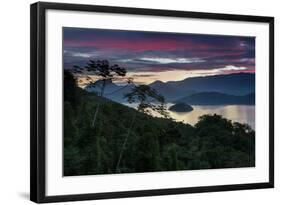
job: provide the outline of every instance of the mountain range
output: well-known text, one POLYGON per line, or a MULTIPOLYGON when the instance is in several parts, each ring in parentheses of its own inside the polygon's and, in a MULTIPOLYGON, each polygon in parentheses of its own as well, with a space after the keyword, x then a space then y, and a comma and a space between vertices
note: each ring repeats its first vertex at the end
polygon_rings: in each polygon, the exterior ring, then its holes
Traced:
POLYGON ((177 100, 176 99, 176 103, 186 103, 192 105, 254 105, 255 103, 255 93, 251 93, 246 95, 240 96, 232 95, 216 92, 199 92, 201 93, 196 93, 177 100))
POLYGON ((179 99, 195 93, 204 92, 218 92, 233 95, 246 95, 250 93, 255 92, 255 74, 241 73, 237 73, 239 74, 220 75, 201 77, 187 78, 181 81, 172 81, 164 83, 165 82, 157 81, 153 82, 150 86, 157 90, 161 94, 165 97, 167 101, 173 101, 179 99))
MULTIPOLYGON (((173 81, 163 82, 158 80, 148 85, 154 88, 159 93, 164 96, 167 102, 181 102, 201 104, 254 104, 255 82, 255 74, 245 73, 236 73, 238 74, 218 75, 201 77, 197 77, 187 78, 183 80, 179 81, 173 81)), ((119 103, 125 102, 124 94, 130 92, 134 85, 121 86, 107 81, 104 93, 104 97, 108 98, 114 101, 121 102, 119 103)), ((100 90, 100 83, 99 81, 94 84, 86 86, 85 90, 89 92, 96 92, 100 90)))

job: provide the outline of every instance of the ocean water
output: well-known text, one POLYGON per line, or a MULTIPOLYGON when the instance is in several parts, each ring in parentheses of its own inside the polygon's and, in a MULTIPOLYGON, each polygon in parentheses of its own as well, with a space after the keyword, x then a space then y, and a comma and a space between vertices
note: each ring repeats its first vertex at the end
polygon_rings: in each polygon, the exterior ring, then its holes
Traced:
MULTIPOLYGON (((221 115, 226 118, 234 122, 245 123, 249 125, 254 129, 255 129, 255 106, 251 105, 230 105, 208 106, 195 106, 195 105, 191 107, 193 107, 193 111, 189 112, 179 112, 167 111, 169 112, 171 117, 177 121, 182 121, 189 124, 193 125, 197 123, 199 119, 200 116, 207 114, 216 114, 221 115)), ((137 104, 124 104, 131 107, 136 108, 137 104)), ((168 103, 167 106, 168 107, 172 106, 174 104, 168 103)), ((152 115, 156 116, 160 116, 156 113, 152 113, 152 115)))

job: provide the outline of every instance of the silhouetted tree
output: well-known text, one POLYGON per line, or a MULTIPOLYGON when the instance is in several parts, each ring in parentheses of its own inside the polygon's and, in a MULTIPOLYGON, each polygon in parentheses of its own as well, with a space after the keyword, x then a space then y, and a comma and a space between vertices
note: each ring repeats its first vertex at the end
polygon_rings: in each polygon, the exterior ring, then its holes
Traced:
MULTIPOLYGON (((168 111, 167 113, 165 103, 165 99, 162 95, 158 94, 156 90, 147 85, 136 85, 132 90, 130 93, 125 94, 125 97, 129 103, 138 103, 137 110, 142 113, 151 114, 151 110, 158 113, 166 118, 169 116, 168 111)), ((119 170, 119 167, 126 144, 128 139, 130 135, 136 119, 137 112, 134 112, 128 131, 128 132, 123 143, 116 167, 116 172, 120 171, 119 170)))
POLYGON ((148 85, 138 85, 133 88, 131 92, 125 95, 125 97, 129 103, 138 103, 137 110, 142 113, 151 114, 151 110, 152 111, 156 112, 165 117, 169 117, 165 103, 165 98, 161 95, 154 89, 152 88, 148 85))
MULTIPOLYGON (((100 88, 99 93, 98 91, 98 96, 103 97, 104 95, 104 91, 107 84, 111 83, 115 80, 125 77, 127 72, 125 68, 121 67, 116 64, 112 65, 110 65, 108 60, 89 60, 86 67, 74 66, 73 72, 77 75, 81 77, 84 77, 85 83, 88 85, 95 86, 99 86, 100 88), (96 82, 101 82, 99 83, 96 82)), ((92 123, 92 127, 94 127, 100 107, 100 103, 98 103, 94 115, 92 123)), ((131 83, 130 79, 126 82, 131 83)))

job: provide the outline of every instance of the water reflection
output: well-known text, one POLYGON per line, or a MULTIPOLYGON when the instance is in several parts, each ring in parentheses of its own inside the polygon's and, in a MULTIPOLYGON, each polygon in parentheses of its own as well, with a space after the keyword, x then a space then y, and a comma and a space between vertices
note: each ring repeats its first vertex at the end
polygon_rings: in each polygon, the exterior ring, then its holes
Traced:
MULTIPOLYGON (((226 118, 233 121, 234 122, 245 123, 249 125, 254 129, 255 129, 255 106, 249 105, 226 105, 222 106, 192 106, 194 110, 190 112, 177 112, 167 111, 169 112, 171 117, 177 121, 182 121, 189 124, 193 125, 197 123, 200 116, 207 114, 216 114, 221 115, 226 118)), ((138 105, 134 104, 125 104, 128 106, 136 108, 135 107, 138 105)), ((172 103, 168 103, 166 107, 169 107, 173 105, 172 103)), ((154 113, 152 114, 159 117, 158 113, 154 113)))
POLYGON ((196 124, 197 120, 198 121, 199 117, 205 114, 216 114, 221 115, 226 118, 233 121, 242 123, 246 123, 250 125, 254 130, 255 128, 255 106, 243 105, 228 105, 226 106, 193 106, 194 110, 190 112, 186 113, 170 112, 171 117, 177 120, 178 121, 183 121, 192 125, 196 124))

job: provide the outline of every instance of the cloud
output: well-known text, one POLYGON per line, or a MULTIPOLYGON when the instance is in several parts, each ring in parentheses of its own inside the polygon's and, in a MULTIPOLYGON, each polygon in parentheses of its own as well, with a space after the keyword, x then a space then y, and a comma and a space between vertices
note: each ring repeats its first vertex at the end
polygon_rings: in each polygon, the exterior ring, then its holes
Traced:
POLYGON ((176 63, 174 64, 180 63, 178 64, 185 63, 196 63, 205 62, 205 60, 198 58, 174 58, 152 57, 142 57, 144 58, 136 59, 121 59, 120 62, 131 63, 135 62, 138 63, 142 62, 143 63, 152 63, 163 64, 167 64, 176 63))
POLYGON ((152 77, 156 75, 154 74, 136 74, 132 75, 132 77, 152 77))
POLYGON ((249 71, 249 68, 241 66, 228 65, 229 66, 222 67, 224 68, 219 68, 213 69, 208 71, 207 73, 212 74, 221 74, 236 73, 242 72, 249 71))
POLYGON ((195 71, 207 71, 211 73, 234 72, 244 72, 255 69, 255 37, 249 37, 193 34, 155 32, 110 30, 104 29, 90 29, 64 28, 64 65, 66 69, 76 65, 85 66, 89 60, 101 60, 105 59, 110 61, 110 63, 119 65, 126 68, 130 72, 136 73, 149 72, 160 72, 180 70, 188 72, 195 71))
POLYGON ((216 70, 221 70, 225 71, 236 70, 234 71, 241 70, 247 70, 247 68, 245 67, 239 67, 231 65, 227 66, 223 68, 219 69, 216 70))
POLYGON ((73 53, 72 56, 75 57, 89 58, 93 57, 93 55, 89 53, 73 53))
POLYGON ((151 62, 163 64, 178 63, 194 63, 205 62, 205 61, 199 58, 141 58, 141 60, 149 61, 151 62))

